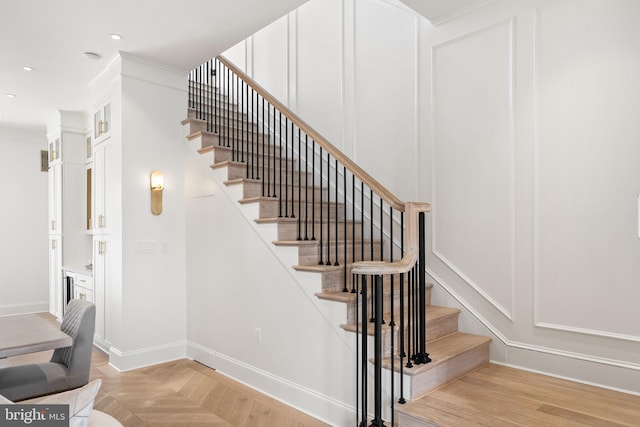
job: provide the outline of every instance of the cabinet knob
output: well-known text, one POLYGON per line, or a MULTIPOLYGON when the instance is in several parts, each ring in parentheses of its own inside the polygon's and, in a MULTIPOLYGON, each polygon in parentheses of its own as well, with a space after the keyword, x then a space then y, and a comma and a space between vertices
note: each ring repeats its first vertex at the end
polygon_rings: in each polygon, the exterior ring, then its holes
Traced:
POLYGON ((51 228, 52 230, 56 230, 56 227, 57 225, 55 220, 51 220, 51 228))
POLYGON ((104 132, 103 127, 104 123, 103 120, 99 120, 98 123, 98 135, 102 135, 104 132))
POLYGON ((99 228, 104 228, 105 226, 105 216, 101 214, 98 218, 99 228))
POLYGON ((54 250, 55 250, 57 246, 57 242, 56 240, 52 240, 51 243, 51 249, 54 250))

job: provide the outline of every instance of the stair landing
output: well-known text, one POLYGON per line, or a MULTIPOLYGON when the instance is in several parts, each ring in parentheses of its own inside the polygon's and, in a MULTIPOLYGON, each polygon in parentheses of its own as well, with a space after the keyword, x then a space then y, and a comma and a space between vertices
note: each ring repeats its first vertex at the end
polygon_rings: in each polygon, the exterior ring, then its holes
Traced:
POLYGON ((632 395, 495 364, 488 363, 449 383, 427 394, 404 405, 396 405, 398 425, 403 427, 488 426, 495 427, 512 426, 636 426, 640 425, 640 396, 632 395))

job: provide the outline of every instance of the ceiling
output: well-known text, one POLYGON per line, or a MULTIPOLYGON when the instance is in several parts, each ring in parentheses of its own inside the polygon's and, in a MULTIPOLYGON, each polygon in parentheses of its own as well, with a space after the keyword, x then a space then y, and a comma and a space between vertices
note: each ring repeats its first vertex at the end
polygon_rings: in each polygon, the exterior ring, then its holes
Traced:
POLYGON ((0 3, 0 14, 3 18, 0 27, 0 126, 32 128, 44 131, 47 117, 57 110, 81 111, 89 108, 89 83, 118 51, 126 52, 187 71, 231 46, 302 4, 308 0, 106 0, 5 0, 0 3), (83 58, 83 52, 93 52, 102 56, 97 61, 83 58), (123 39, 118 41, 111 39, 110 33, 122 34, 123 39), (33 71, 24 71, 23 66, 33 67, 33 71), (14 99, 5 94, 15 94, 14 99))
MULTIPOLYGON (((0 14, 3 18, 0 28, 0 127, 30 128, 44 132, 47 118, 57 110, 81 111, 89 108, 89 83, 119 50, 187 71, 232 46, 307 1, 303 0, 73 0, 2 0, 0 4, 0 14), (101 55, 99 60, 89 60, 83 57, 83 52, 93 52, 101 55), (118 41, 111 38, 110 33, 122 34, 123 39, 118 41), (25 66, 33 67, 33 71, 24 71, 25 66)), ((484 0, 401 0, 431 21, 447 15, 456 9, 464 8, 484 0)))

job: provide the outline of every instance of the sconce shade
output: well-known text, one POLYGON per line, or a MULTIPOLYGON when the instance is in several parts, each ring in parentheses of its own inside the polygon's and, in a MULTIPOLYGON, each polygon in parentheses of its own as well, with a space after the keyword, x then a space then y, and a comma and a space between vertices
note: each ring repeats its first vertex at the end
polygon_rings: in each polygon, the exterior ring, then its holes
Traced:
POLYGON ((162 212, 162 195, 164 187, 164 177, 162 171, 153 171, 150 175, 151 204, 151 211, 153 215, 160 215, 162 212))
POLYGON ((160 171, 156 170, 151 173, 150 178, 150 186, 152 190, 163 190, 164 188, 164 177, 162 171, 160 171))

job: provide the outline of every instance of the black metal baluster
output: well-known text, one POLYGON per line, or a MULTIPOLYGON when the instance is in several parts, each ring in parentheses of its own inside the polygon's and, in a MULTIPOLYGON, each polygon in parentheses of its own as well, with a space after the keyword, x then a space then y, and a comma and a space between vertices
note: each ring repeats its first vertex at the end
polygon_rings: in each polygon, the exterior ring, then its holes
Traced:
POLYGON ((324 209, 323 204, 323 149, 321 145, 319 148, 319 159, 320 169, 319 173, 320 185, 320 207, 319 230, 320 239, 319 246, 319 266, 324 264, 323 258, 324 250, 323 244, 324 240, 323 227, 323 213, 324 209))
POLYGON ((203 66, 202 65, 196 68, 196 77, 198 84, 197 88, 196 89, 198 96, 198 105, 196 111, 196 118, 198 119, 202 119, 203 108, 202 103, 203 105, 202 81, 201 83, 202 77, 202 70, 203 66))
POLYGON ((363 261, 365 260, 364 255, 364 247, 365 243, 364 238, 365 235, 364 230, 365 224, 364 201, 364 184, 361 180, 360 190, 361 198, 360 196, 361 218, 361 238, 360 236, 361 244, 361 260, 363 261))
POLYGON ((425 271, 425 239, 424 235, 425 229, 425 225, 424 221, 425 217, 424 212, 419 212, 419 243, 418 276, 418 301, 419 323, 419 332, 418 337, 419 351, 416 359, 416 363, 423 364, 431 362, 429 355, 426 350, 426 294, 425 271))
POLYGON ((413 332, 412 334, 412 300, 413 302, 412 293, 412 288, 411 284, 412 280, 412 269, 407 274, 407 334, 406 345, 407 355, 407 359, 406 368, 413 368, 412 359, 411 348, 413 332))
POLYGON ((302 222, 302 217, 301 213, 302 205, 301 195, 302 185, 302 171, 301 148, 301 130, 298 126, 298 174, 299 172, 298 179, 298 222, 297 220, 298 228, 298 235, 297 240, 302 240, 301 233, 302 225, 301 220, 302 222))
POLYGON ((262 189, 262 194, 263 198, 266 195, 265 190, 265 140, 264 142, 265 136, 265 100, 262 96, 262 107, 261 111, 262 115, 262 134, 260 138, 262 147, 262 155, 258 157, 262 160, 262 183, 261 181, 262 189))
POLYGON ((294 205, 295 199, 295 191, 294 191, 296 183, 295 177, 298 177, 297 181, 297 185, 300 186, 300 171, 294 167, 296 163, 295 160, 294 147, 295 141, 294 124, 292 121, 291 126, 291 156, 290 158, 292 163, 291 166, 292 179, 291 198, 291 217, 295 219, 295 203, 294 205))
POLYGON ((330 196, 331 192, 330 187, 330 155, 331 154, 327 153, 327 188, 328 192, 327 197, 327 245, 326 243, 327 249, 327 258, 326 265, 328 266, 332 265, 330 260, 331 238, 330 240, 331 234, 331 205, 330 196))
POLYGON ((404 299, 405 294, 404 290, 404 275, 405 274, 401 273, 399 279, 400 304, 399 313, 400 322, 399 331, 399 342, 400 350, 399 348, 400 362, 400 397, 398 403, 402 404, 406 403, 404 396, 404 377, 404 358, 406 357, 405 350, 405 335, 404 306, 405 308, 404 299))
MULTIPOLYGON (((360 411, 360 400, 359 400, 361 384, 360 377, 361 374, 360 369, 360 356, 361 352, 360 331, 360 321, 359 323, 360 314, 359 301, 356 293, 355 306, 355 314, 354 318, 356 330, 355 336, 356 340, 356 371, 356 395, 355 399, 356 403, 356 409, 355 413, 356 417, 356 426, 360 425, 358 422, 358 418, 360 411)), ((355 290, 358 286, 358 276, 354 274, 352 276, 352 283, 355 290)))
POLYGON ((273 156, 272 187, 272 197, 277 197, 276 185, 276 177, 277 173, 276 162, 277 155, 276 134, 276 108, 277 107, 273 106, 273 110, 272 123, 269 140, 269 146, 273 152, 273 156), (273 133, 273 144, 271 144, 271 136, 273 133))
MULTIPOLYGON (((305 207, 305 235, 304 240, 307 241, 309 240, 308 233, 308 227, 309 217, 308 210, 309 206, 308 183, 308 168, 309 164, 308 159, 308 136, 305 132, 305 157, 304 161, 305 167, 305 201, 304 199, 305 207)), ((311 206, 313 212, 315 206, 311 206)), ((300 201, 302 204, 302 199, 300 201)))
MULTIPOLYGON (((314 241, 316 240, 315 233, 315 215, 316 211, 315 196, 316 191, 315 182, 315 140, 312 139, 312 197, 312 207, 313 205, 311 227, 312 231, 312 236, 311 240, 314 241)), ((320 203, 320 205, 320 211, 322 208, 320 203)))
POLYGON ((286 182, 285 187, 285 217, 289 217, 288 211, 289 179, 289 171, 288 167, 289 163, 288 148, 289 143, 288 132, 288 118, 285 121, 285 178, 286 182))
MULTIPOLYGON (((257 124, 257 116, 255 106, 255 91, 252 87, 251 91, 250 100, 251 109, 252 123, 250 137, 248 141, 250 153, 248 156, 248 168, 250 163, 251 174, 250 177, 251 179, 255 179, 255 153, 254 136, 257 129, 256 122, 257 124)), ((249 178, 249 175, 246 177, 249 178)))
POLYGON ((367 422, 368 408, 367 409, 368 374, 367 369, 368 365, 367 344, 367 321, 368 317, 367 308, 367 284, 366 275, 362 275, 361 305, 362 309, 361 323, 362 327, 362 356, 361 354, 362 376, 361 380, 362 382, 362 416, 361 427, 365 427, 367 422))
MULTIPOLYGON (((356 201, 355 192, 355 175, 351 174, 352 180, 352 190, 351 188, 352 194, 352 219, 351 223, 352 227, 352 234, 351 238, 352 244, 352 262, 356 262, 356 246, 355 244, 357 240, 355 237, 355 219, 356 221, 355 208, 356 201)), ((356 291, 352 284, 352 293, 356 293, 356 291)), ((362 241, 361 244, 362 246, 362 241)))
POLYGON ((245 101, 246 97, 245 97, 247 85, 242 79, 241 82, 241 91, 240 96, 242 108, 240 111, 240 116, 242 125, 240 135, 240 153, 241 157, 240 159, 241 163, 245 163, 245 149, 246 151, 245 142, 245 138, 249 127, 249 123, 247 111, 245 101))
POLYGON ((230 148, 230 138, 232 130, 231 126, 230 115, 231 117, 230 110, 231 106, 230 93, 231 93, 230 86, 231 86, 230 81, 230 71, 228 67, 226 69, 226 85, 225 90, 227 98, 226 107, 226 142, 225 146, 230 148))
POLYGON ((282 184, 283 186, 282 177, 282 155, 283 157, 282 150, 282 112, 279 112, 279 119, 278 123, 279 135, 278 141, 279 141, 279 177, 278 188, 279 190, 278 194, 279 200, 278 206, 279 204, 279 217, 282 217, 282 205, 283 197, 282 184))
POLYGON ((383 316, 382 276, 377 275, 373 278, 375 289, 374 295, 375 303, 375 308, 374 343, 374 419, 370 426, 381 427, 385 426, 382 417, 382 324, 381 320, 383 316))
POLYGON ((370 249, 370 260, 374 260, 374 246, 373 242, 374 238, 374 214, 373 191, 371 188, 369 193, 370 203, 370 245, 369 243, 370 249))
MULTIPOLYGON (((395 412, 394 408, 395 400, 395 339, 395 328, 396 324, 395 319, 395 295, 394 291, 395 273, 390 276, 390 320, 389 324, 391 337, 390 340, 390 351, 391 361, 390 380, 391 388, 390 392, 391 398, 390 397, 391 405, 391 426, 395 426, 395 412)), ((394 243, 393 234, 394 236, 393 228, 394 224, 393 219, 393 207, 389 206, 389 213, 390 235, 390 262, 394 262, 394 251, 393 249, 394 243)))
POLYGON ((232 140, 232 161, 239 161, 239 156, 238 143, 241 126, 238 115, 239 97, 239 88, 238 75, 234 74, 235 77, 234 82, 234 92, 235 90, 234 98, 234 102, 235 108, 231 111, 233 111, 234 122, 235 122, 233 127, 234 131, 234 136, 232 140))
POLYGON ((260 108, 259 93, 257 92, 255 93, 256 111, 256 123, 255 144, 255 148, 256 154, 254 162, 255 162, 256 175, 256 179, 261 180, 260 173, 260 137, 259 133, 260 125, 260 108))
POLYGON ((213 106, 214 114, 214 126, 213 130, 217 135, 218 129, 217 114, 219 106, 218 105, 218 88, 219 84, 217 82, 219 78, 218 71, 218 60, 213 61, 214 68, 213 73, 214 71, 214 87, 212 88, 214 100, 213 106))
POLYGON ((338 246, 339 242, 338 231, 338 209, 339 195, 338 190, 339 190, 338 167, 338 161, 339 160, 335 159, 335 195, 334 199, 335 205, 335 216, 334 220, 335 224, 335 259, 334 266, 339 266, 338 253, 338 246))
MULTIPOLYGON (((347 285, 348 280, 347 259, 347 219, 347 191, 346 187, 347 183, 346 172, 346 168, 347 167, 343 166, 343 212, 344 216, 343 221, 343 239, 342 237, 343 245, 343 277, 344 281, 343 292, 349 292, 347 285)), ((354 242, 352 239, 352 246, 354 242)))
MULTIPOLYGON (((263 136, 263 145, 266 138, 266 155, 267 159, 266 176, 266 197, 272 197, 271 192, 271 174, 272 176, 271 167, 271 145, 270 140, 271 130, 269 125, 271 120, 271 116, 270 109, 271 106, 269 102, 267 102, 267 109, 266 113, 267 115, 266 132, 263 136)), ((263 100, 264 103, 264 97, 263 100)), ((263 147, 264 150, 264 144, 263 147)))

